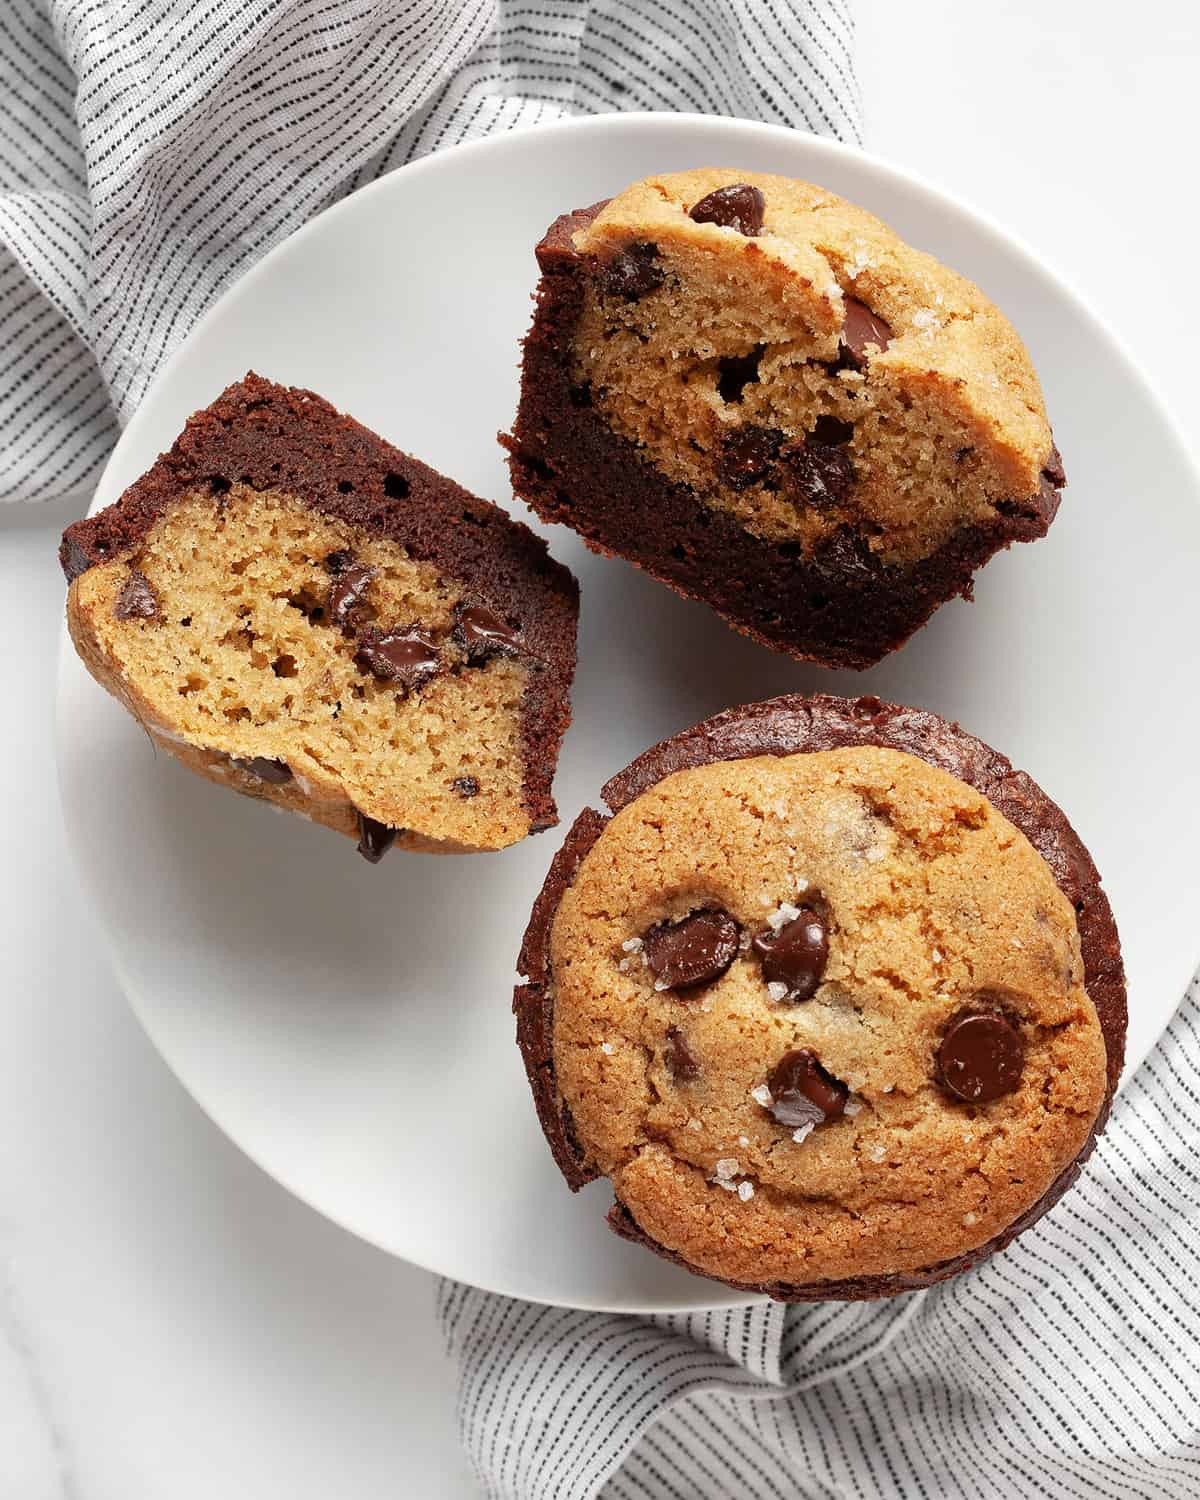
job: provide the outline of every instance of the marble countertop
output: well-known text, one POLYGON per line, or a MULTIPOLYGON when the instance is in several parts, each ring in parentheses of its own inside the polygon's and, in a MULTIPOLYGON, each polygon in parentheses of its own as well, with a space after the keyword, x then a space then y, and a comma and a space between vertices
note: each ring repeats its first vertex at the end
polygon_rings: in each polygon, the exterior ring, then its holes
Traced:
MULTIPOLYGON (((110 974, 73 871, 55 784, 52 693, 63 591, 53 552, 58 532, 79 507, 62 504, 0 510, 0 592, 10 624, 0 663, 0 693, 7 709, 0 761, 7 806, 0 939, 5 979, 0 1026, 0 1496, 14 1500, 300 1500, 469 1497, 478 1493, 454 1435, 453 1382, 433 1326, 431 1277, 356 1242, 275 1187, 208 1122, 151 1050, 110 974)), ((1198 393, 1188 348, 1189 306, 1172 282, 1189 274, 1200 221, 1190 168, 1199 122, 1200 12, 1177 0, 1149 0, 1134 9, 1105 0, 1018 0, 992 7, 951 0, 855 0, 869 147, 965 198, 1023 237, 1109 320, 1185 423, 1198 393)))

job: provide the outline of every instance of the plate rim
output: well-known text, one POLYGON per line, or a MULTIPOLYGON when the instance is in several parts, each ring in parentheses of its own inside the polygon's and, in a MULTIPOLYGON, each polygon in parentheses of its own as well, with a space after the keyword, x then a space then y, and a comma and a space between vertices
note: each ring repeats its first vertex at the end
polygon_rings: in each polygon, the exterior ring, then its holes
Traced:
MULTIPOLYGON (((300 253, 308 237, 326 231, 329 221, 359 209, 361 199, 397 191, 397 182, 448 169, 446 164, 468 157, 520 153, 527 137, 558 138, 625 131, 674 132, 683 127, 736 147, 739 136, 752 143, 799 144, 818 158, 853 162, 891 178, 906 191, 925 196, 937 209, 965 216, 1028 274, 1039 278, 1108 348, 1176 448, 1180 465, 1190 478, 1189 499, 1200 510, 1200 460, 1183 425, 1124 340, 1068 280, 1023 237, 977 207, 973 200, 945 189, 924 174, 860 147, 782 125, 726 115, 660 111, 630 111, 575 117, 459 143, 399 166, 329 205, 278 242, 220 292, 158 369, 112 450, 97 481, 86 514, 95 513, 123 454, 138 441, 162 388, 169 384, 193 341, 224 315, 227 304, 246 294, 286 256, 300 253)), ((55 686, 55 772, 71 858, 81 890, 100 931, 102 945, 123 996, 162 1063, 223 1137, 270 1179, 323 1218, 382 1253, 437 1276, 452 1275, 416 1256, 396 1249, 317 1202, 300 1185, 279 1175, 227 1127, 217 1111, 196 1093, 160 1041, 151 1012, 127 971, 117 938, 100 915, 91 880, 72 846, 65 793, 65 704, 70 692, 69 673, 81 670, 64 619, 60 626, 55 686)), ((467 1282, 485 1291, 545 1306, 619 1314, 675 1314, 765 1304, 769 1298, 722 1291, 721 1284, 696 1278, 701 1300, 661 1301, 571 1300, 467 1282)), ((1127 1059, 1118 1087, 1119 1093, 1159 1040, 1200 965, 1200 939, 1196 956, 1159 1031, 1139 1058, 1127 1059)))

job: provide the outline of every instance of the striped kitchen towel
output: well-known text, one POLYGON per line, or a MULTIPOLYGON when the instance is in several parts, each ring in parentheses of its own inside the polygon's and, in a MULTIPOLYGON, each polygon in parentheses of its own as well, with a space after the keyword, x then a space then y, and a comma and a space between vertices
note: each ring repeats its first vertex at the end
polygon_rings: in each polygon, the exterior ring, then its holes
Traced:
POLYGON ((163 362, 206 307, 254 261, 317 212, 363 183, 428 152, 476 137, 577 114, 636 109, 685 110, 754 117, 857 140, 858 114, 847 0, 205 0, 4 0, 0 7, 0 459, 0 499, 40 499, 74 493, 85 503, 118 433, 163 362))
POLYGON ((444 1282, 438 1308, 447 1344, 461 1368, 458 1423, 482 1487, 487 1496, 553 1500, 991 1500, 1191 1500, 1200 1495, 1200 986, 1194 985, 1158 1045, 1115 1103, 1110 1124, 1080 1181, 1054 1210, 1004 1252, 956 1280, 886 1302, 784 1307, 772 1305, 641 1319, 536 1306, 444 1282))

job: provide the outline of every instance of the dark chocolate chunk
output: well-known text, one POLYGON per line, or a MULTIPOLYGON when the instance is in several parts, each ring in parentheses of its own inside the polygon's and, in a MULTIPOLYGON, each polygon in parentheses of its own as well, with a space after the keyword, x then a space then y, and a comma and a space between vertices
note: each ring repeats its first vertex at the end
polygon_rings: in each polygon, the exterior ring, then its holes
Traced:
POLYGON ((360 812, 358 814, 360 833, 358 852, 370 863, 378 863, 394 842, 400 830, 388 826, 360 812))
POLYGON ((113 611, 114 617, 121 620, 138 619, 152 620, 159 616, 158 600, 153 588, 144 574, 135 569, 131 571, 114 604, 113 611))
POLYGON ((783 434, 777 430, 748 424, 737 428, 725 437, 716 464, 718 478, 732 489, 740 490, 767 477, 773 467, 783 441, 783 434))
POLYGON ((255 757, 247 759, 231 757, 232 764, 239 769, 252 775, 264 782, 275 785, 286 784, 292 780, 292 771, 285 761, 263 757, 255 757))
POLYGON ((363 616, 370 612, 366 597, 367 591, 376 571, 373 567, 354 564, 348 564, 335 573, 329 592, 327 603, 329 615, 334 624, 342 627, 358 624, 363 616))
POLYGON ((1042 470, 1043 476, 1048 479, 1053 487, 1060 488, 1066 484, 1066 476, 1061 457, 1056 445, 1052 445, 1049 456, 1042 470))
POLYGON ((747 237, 757 236, 762 231, 765 205, 763 194, 758 188, 746 183, 735 183, 714 190, 693 206, 689 216, 694 222, 715 224, 722 227, 731 227, 747 237))
POLYGON ((842 1116, 849 1091, 847 1087, 824 1069, 813 1052, 807 1049, 796 1049, 785 1053, 766 1080, 773 1100, 768 1109, 778 1123, 790 1129, 819 1124, 842 1116))
POLYGON ((458 607, 453 633, 456 641, 466 649, 469 661, 476 662, 497 654, 515 655, 523 649, 518 627, 511 627, 502 617, 482 606, 458 607))
POLYGON ((1024 1064, 1024 1044, 1018 1029, 1008 1018, 995 1012, 968 1009, 957 1012, 949 1021, 938 1051, 939 1080, 948 1092, 969 1103, 987 1103, 1012 1092, 1019 1086, 1024 1064))
POLYGON ((472 776, 455 777, 451 784, 453 789, 463 798, 472 798, 477 795, 480 789, 478 780, 472 776))
POLYGON ((656 987, 675 990, 713 981, 725 973, 737 954, 740 932, 737 922, 724 910, 701 910, 675 923, 661 923, 644 933, 644 952, 648 965, 657 978, 656 987))
POLYGON ((824 917, 817 909, 807 906, 800 909, 799 915, 781 926, 777 932, 768 927, 756 935, 752 945, 761 958, 764 977, 769 982, 782 983, 787 986, 789 1000, 797 1002, 809 1000, 819 987, 828 959, 828 935, 824 917))
POLYGON ((415 691, 437 672, 440 659, 437 643, 414 623, 401 630, 385 633, 371 627, 364 628, 359 635, 359 648, 354 659, 360 667, 371 671, 378 678, 399 683, 409 692, 415 691))
POLYGON ((617 254, 600 272, 600 287, 605 294, 629 301, 635 301, 657 289, 663 283, 664 273, 658 262, 658 246, 648 243, 633 243, 617 254))
POLYGON ((875 314, 862 302, 850 296, 844 298, 845 313, 840 342, 839 354, 851 368, 862 370, 868 361, 867 348, 871 345, 878 346, 879 353, 886 349, 892 336, 891 326, 884 320, 875 314))
POLYGON ((700 1064, 691 1052, 679 1027, 671 1026, 666 1033, 667 1041, 664 1051, 664 1061, 675 1083, 685 1083, 693 1081, 700 1075, 700 1064))
POLYGON ((344 571, 355 561, 354 555, 349 549, 339 549, 327 555, 324 560, 324 566, 329 573, 335 576, 344 571))
POLYGON ((843 503, 853 486, 854 472, 850 457, 844 447, 827 445, 810 439, 787 446, 780 455, 784 471, 790 481, 787 491, 796 495, 801 502, 818 510, 843 503))

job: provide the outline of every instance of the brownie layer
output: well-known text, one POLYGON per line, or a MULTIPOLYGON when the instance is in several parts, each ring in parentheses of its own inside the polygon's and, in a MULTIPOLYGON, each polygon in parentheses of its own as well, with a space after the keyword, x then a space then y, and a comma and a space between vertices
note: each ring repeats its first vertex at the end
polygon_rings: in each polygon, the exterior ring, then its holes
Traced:
POLYGON ((572 237, 603 209, 603 202, 559 218, 536 249, 541 274, 534 323, 525 341, 520 404, 512 434, 500 436, 508 451, 514 489, 543 520, 570 525, 597 551, 626 558, 683 595, 707 603, 735 627, 765 645, 833 667, 867 668, 903 643, 947 598, 970 595, 973 573, 1000 549, 1044 535, 1055 515, 1065 478, 1056 449, 1047 456, 1039 492, 1007 502, 989 524, 964 527, 933 554, 911 565, 886 566, 870 548, 868 535, 845 526, 808 558, 795 543, 771 543, 753 536, 728 514, 705 507, 689 487, 669 481, 627 440, 612 431, 572 374, 572 339, 583 303, 586 263, 573 248, 572 237))
POLYGON ((288 492, 314 508, 378 538, 390 540, 464 586, 465 602, 481 604, 520 626, 529 664, 529 684, 522 711, 524 797, 534 832, 558 821, 551 789, 559 744, 570 720, 569 692, 574 671, 578 586, 569 571, 550 557, 545 542, 498 507, 479 498, 377 436, 312 392, 276 385, 252 373, 191 418, 172 448, 110 507, 66 529, 59 557, 68 580, 137 546, 167 507, 191 492, 210 490, 216 504, 232 484, 288 492))
MULTIPOLYGON (((991 1241, 962 1256, 914 1272, 803 1285, 727 1282, 740 1289, 786 1301, 871 1299, 929 1286, 967 1269, 1004 1246, 1047 1211, 1073 1183, 1106 1122, 1123 1063, 1127 1017, 1124 974, 1116 925, 1093 860, 1061 810, 1026 773, 1014 770, 1007 758, 936 714, 865 698, 789 695, 729 710, 653 747, 606 783, 601 795, 613 815, 658 782, 680 770, 719 761, 766 755, 788 755, 859 746, 880 746, 913 755, 971 785, 1031 841, 1075 911, 1081 942, 1085 987, 1097 1013, 1107 1053, 1106 1097, 1083 1149, 1036 1204, 991 1241)), ((542 1127, 555 1160, 573 1191, 600 1175, 586 1165, 554 1077, 550 934, 562 895, 610 819, 593 809, 584 809, 570 829, 535 904, 518 961, 518 972, 528 980, 514 989, 517 1036, 542 1127)), ((644 1234, 619 1199, 608 1215, 613 1230, 700 1275, 696 1268, 644 1234)))

